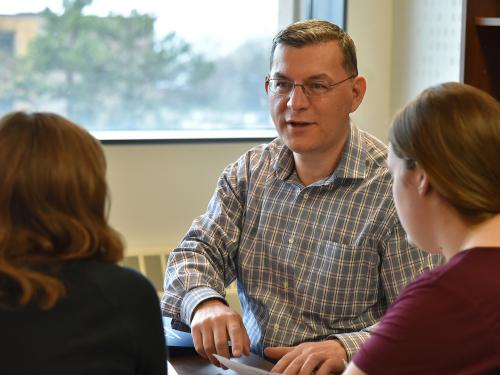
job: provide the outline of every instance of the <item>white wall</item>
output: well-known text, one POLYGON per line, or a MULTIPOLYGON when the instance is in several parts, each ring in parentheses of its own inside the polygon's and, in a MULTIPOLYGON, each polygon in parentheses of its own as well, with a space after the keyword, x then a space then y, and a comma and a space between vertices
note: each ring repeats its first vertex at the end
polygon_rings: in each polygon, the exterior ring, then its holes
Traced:
POLYGON ((382 140, 385 140, 389 122, 391 117, 390 106, 391 55, 392 43, 392 0, 378 0, 374 1, 358 0, 348 0, 347 31, 354 41, 357 49, 358 69, 359 73, 367 78, 367 91, 362 104, 352 117, 359 127, 368 131, 382 140))
POLYGON ((111 213, 110 218, 112 225, 125 236, 129 253, 155 253, 164 252, 175 246, 189 226, 193 218, 201 214, 205 209, 216 184, 218 176, 225 166, 237 158, 254 143, 227 144, 150 144, 128 145, 106 145, 104 148, 108 164, 108 177, 111 193, 111 213))
MULTIPOLYGON (((347 29, 357 45, 359 72, 367 77, 368 88, 365 100, 353 117, 360 127, 385 140, 390 120, 395 110, 427 85, 458 76, 460 28, 461 0, 348 0, 347 29)), ((108 162, 108 175, 112 196, 111 223, 125 235, 129 253, 152 253, 165 252, 177 244, 189 226, 193 218, 204 211, 222 169, 255 143, 245 143, 109 145, 104 146, 108 162)))
POLYGON ((393 44, 392 56, 391 99, 391 112, 393 113, 428 86, 443 82, 460 80, 460 60, 462 29, 462 0, 394 0, 393 12, 394 16, 392 40, 393 44))

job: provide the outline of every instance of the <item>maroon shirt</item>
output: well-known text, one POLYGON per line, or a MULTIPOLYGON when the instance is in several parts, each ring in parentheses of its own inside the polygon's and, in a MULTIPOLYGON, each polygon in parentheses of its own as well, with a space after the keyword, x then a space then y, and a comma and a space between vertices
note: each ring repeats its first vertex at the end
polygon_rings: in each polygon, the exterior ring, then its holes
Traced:
POLYGON ((379 374, 500 374, 500 248, 475 248, 460 252, 447 263, 422 275, 406 287, 375 329, 370 338, 361 348, 353 360, 358 367, 370 375, 379 374))

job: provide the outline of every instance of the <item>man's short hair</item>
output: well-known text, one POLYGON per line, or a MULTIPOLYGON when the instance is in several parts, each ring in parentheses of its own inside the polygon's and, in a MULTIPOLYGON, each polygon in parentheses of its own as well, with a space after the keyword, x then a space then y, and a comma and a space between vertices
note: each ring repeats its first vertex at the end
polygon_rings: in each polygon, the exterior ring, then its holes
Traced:
POLYGON ((349 35, 340 27, 327 21, 326 20, 310 20, 300 21, 292 24, 282 30, 273 38, 270 60, 270 67, 272 67, 275 49, 279 44, 298 48, 323 42, 336 41, 343 53, 343 67, 349 74, 358 75, 356 52, 355 44, 349 35))

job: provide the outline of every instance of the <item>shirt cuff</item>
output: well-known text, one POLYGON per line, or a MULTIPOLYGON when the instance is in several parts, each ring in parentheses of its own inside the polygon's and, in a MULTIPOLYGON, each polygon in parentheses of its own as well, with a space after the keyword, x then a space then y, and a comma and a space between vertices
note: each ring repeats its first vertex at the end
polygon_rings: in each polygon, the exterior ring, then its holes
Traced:
POLYGON ((367 332, 353 332, 349 333, 330 335, 329 339, 336 339, 340 341, 346 350, 348 362, 351 360, 354 355, 359 350, 361 346, 371 335, 367 332))
POLYGON ((200 287, 191 290, 187 292, 183 299, 181 306, 181 321, 186 324, 190 326, 191 321, 193 312, 198 305, 202 302, 209 299, 218 299, 222 302, 228 305, 228 304, 224 297, 211 288, 205 287, 200 287))

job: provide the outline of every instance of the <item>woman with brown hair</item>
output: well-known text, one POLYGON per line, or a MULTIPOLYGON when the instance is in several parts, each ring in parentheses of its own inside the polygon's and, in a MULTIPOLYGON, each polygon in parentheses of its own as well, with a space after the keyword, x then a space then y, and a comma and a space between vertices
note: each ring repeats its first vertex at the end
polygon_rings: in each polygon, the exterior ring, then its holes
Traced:
POLYGON ((119 267, 116 263, 123 257, 124 246, 119 234, 107 224, 107 198, 108 190, 105 178, 105 157, 99 143, 85 130, 56 114, 14 112, 0 118, 0 373, 12 374, 164 374, 166 355, 159 303, 155 290, 147 279, 134 271, 119 267))
MULTIPOLYGON (((403 289, 397 299, 371 333, 371 337, 363 344, 344 373, 348 375, 410 374, 500 374, 500 105, 494 98, 474 87, 458 83, 444 83, 425 90, 396 115, 390 132, 388 166, 393 178, 393 195, 397 213, 411 243, 431 253, 443 254, 448 262, 420 276, 403 289)), ((328 352, 317 352, 300 368, 300 374, 326 375, 339 370, 328 352)), ((284 374, 296 374, 290 367, 284 374)))
POLYGON ((500 374, 500 105, 494 98, 473 87, 457 83, 446 83, 428 89, 410 103, 395 117, 389 138, 390 144, 388 164, 394 180, 393 193, 398 214, 411 242, 432 253, 441 253, 447 258, 447 263, 419 277, 405 289, 355 357, 345 374, 500 374))

